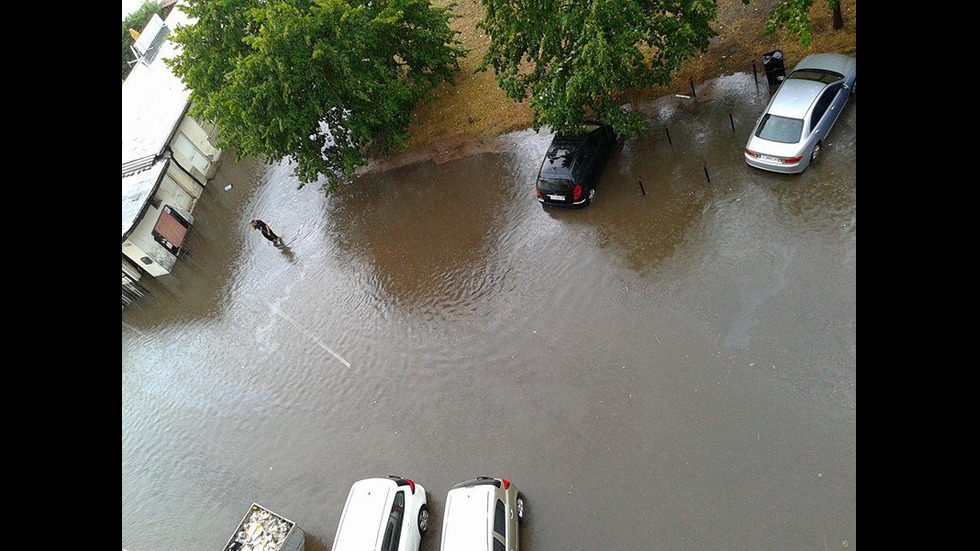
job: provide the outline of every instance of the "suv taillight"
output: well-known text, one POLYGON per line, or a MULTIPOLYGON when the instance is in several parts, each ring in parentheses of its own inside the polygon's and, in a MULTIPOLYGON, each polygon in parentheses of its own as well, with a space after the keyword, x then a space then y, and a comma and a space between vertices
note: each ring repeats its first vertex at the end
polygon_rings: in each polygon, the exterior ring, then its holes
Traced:
POLYGON ((576 185, 573 190, 573 200, 578 202, 581 198, 582 194, 582 187, 580 184, 576 184, 576 185))
POLYGON ((505 490, 509 489, 510 484, 509 480, 505 479, 502 478, 501 481, 502 479, 503 486, 505 490))
POLYGON ((412 495, 415 491, 415 484, 412 480, 408 479, 404 480, 407 482, 410 487, 412 495))
POLYGON ((536 190, 536 194, 539 199, 543 199, 543 195, 541 191, 537 189, 536 190))

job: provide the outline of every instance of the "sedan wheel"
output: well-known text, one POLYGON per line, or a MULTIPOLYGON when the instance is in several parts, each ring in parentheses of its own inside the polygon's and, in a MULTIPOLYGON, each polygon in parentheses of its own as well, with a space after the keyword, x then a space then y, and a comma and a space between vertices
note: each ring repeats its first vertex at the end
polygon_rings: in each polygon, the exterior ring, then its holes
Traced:
POLYGON ((526 512, 524 496, 519 492, 516 498, 516 507, 518 519, 518 522, 522 522, 526 516, 526 512))
POLYGON ((589 189, 588 202, 590 205, 594 200, 594 198, 596 194, 595 188, 589 189))
POLYGON ((427 531, 430 514, 428 509, 426 505, 423 505, 420 509, 418 516, 418 527, 420 534, 424 535, 427 531))
POLYGON ((817 159, 819 152, 821 148, 821 142, 818 142, 814 147, 814 148, 811 154, 810 161, 811 164, 817 159))

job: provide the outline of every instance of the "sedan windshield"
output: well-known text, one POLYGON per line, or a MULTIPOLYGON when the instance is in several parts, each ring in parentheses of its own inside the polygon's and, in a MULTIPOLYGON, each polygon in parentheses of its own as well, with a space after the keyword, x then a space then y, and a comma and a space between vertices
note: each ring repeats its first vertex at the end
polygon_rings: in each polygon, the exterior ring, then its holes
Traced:
POLYGON ((802 134, 803 120, 766 114, 761 121, 755 136, 764 139, 784 143, 798 143, 802 134))

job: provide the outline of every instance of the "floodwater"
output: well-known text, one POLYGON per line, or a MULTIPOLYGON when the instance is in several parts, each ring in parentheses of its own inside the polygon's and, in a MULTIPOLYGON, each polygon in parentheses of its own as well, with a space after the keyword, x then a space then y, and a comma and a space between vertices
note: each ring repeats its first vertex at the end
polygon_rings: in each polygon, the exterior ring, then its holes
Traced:
POLYGON ((299 190, 287 166, 267 166, 227 154, 194 214, 189 250, 169 277, 142 280, 151 292, 122 312, 122 547, 128 550, 220 550, 253 501, 297 522, 311 551, 330 549, 348 489, 358 479, 395 473, 425 485, 434 521, 421 549, 438 551, 445 494, 457 482, 482 475, 508 477, 527 496, 528 516, 521 535, 522 550, 838 549, 856 546, 856 97, 849 102, 815 165, 797 177, 765 173, 744 164, 741 148, 769 96, 763 81, 757 88, 751 75, 735 74, 699 86, 696 99, 668 97, 638 108, 649 118, 650 132, 617 145, 590 207, 576 211, 541 209, 532 182, 551 135, 526 131, 504 137, 507 151, 362 175, 326 199, 313 184, 299 190), (246 225, 251 218, 262 218, 288 242, 279 251, 246 225))

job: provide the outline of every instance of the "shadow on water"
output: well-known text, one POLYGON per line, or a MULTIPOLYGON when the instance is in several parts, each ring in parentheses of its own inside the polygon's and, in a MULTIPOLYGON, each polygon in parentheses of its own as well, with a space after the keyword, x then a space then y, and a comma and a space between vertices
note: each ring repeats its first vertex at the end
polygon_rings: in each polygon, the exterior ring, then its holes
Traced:
POLYGON ((280 253, 285 257, 287 261, 291 263, 295 263, 295 254, 287 242, 281 246, 277 247, 280 253))

